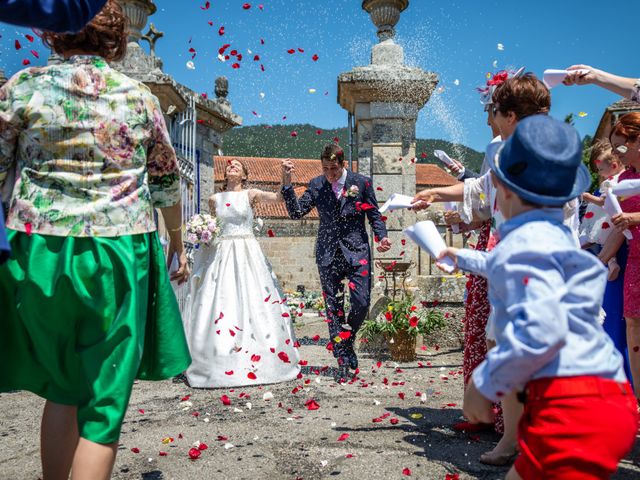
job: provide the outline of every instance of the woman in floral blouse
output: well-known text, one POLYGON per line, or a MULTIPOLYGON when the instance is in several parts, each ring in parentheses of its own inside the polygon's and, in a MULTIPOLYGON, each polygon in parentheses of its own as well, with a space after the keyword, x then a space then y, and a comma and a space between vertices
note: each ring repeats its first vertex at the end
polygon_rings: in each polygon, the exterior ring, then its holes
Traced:
POLYGON ((107 61, 122 59, 126 48, 126 20, 116 0, 109 0, 102 11, 78 34, 43 33, 44 42, 67 60, 63 64, 22 70, 0 88, 0 188, 13 168, 16 173, 6 226, 12 252, 9 261, 0 267, 0 349, 5 360, 0 363, 0 391, 29 390, 47 399, 42 420, 42 461, 45 478, 67 478, 71 468, 75 478, 108 479, 113 468, 121 427, 135 378, 164 380, 183 371, 191 364, 178 309, 154 223, 154 207, 160 208, 170 234, 169 256, 178 255, 180 266, 171 279, 185 282, 189 274, 181 236, 181 210, 178 166, 158 101, 146 86, 110 68, 107 61))

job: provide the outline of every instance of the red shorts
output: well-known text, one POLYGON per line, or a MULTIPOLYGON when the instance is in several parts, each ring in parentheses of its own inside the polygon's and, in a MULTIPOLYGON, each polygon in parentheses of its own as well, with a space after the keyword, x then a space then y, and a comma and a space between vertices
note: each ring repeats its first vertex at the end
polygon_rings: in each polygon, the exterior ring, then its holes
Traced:
POLYGON ((518 427, 518 440, 521 453, 515 463, 516 470, 523 479, 607 479, 616 471, 618 463, 632 449, 638 429, 637 401, 628 382, 621 383, 594 376, 539 378, 527 384, 525 408, 518 427))

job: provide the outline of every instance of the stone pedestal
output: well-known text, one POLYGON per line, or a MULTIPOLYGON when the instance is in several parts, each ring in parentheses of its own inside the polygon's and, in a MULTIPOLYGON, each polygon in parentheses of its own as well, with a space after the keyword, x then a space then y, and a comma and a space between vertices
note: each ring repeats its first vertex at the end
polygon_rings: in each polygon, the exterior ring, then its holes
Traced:
MULTIPOLYGON (((416 179, 415 127, 418 114, 430 98, 438 82, 437 74, 405 66, 402 46, 394 43, 395 26, 399 20, 401 12, 408 7, 409 0, 365 0, 362 5, 378 28, 379 43, 372 48, 371 65, 356 68, 338 76, 338 100, 341 106, 354 116, 356 133, 356 148, 359 172, 372 178, 378 201, 381 206, 392 193, 415 195, 416 179)), ((381 254, 374 250, 374 265, 377 260, 418 263, 418 249, 411 241, 404 242, 403 229, 416 222, 415 213, 406 211, 386 213, 388 218, 386 224, 393 245, 390 251, 381 254)), ((376 267, 376 277, 380 273, 376 267)))

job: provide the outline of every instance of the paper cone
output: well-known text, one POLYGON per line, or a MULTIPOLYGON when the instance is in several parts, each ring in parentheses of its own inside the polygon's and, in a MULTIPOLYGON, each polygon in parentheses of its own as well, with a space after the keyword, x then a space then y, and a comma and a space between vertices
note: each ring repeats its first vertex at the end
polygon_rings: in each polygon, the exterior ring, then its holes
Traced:
POLYGON ((387 211, 393 211, 398 209, 407 208, 411 208, 413 205, 413 197, 406 195, 394 193, 389 198, 379 209, 379 212, 384 213, 387 211))
MULTIPOLYGON (((612 217, 622 212, 622 210, 617 197, 615 193, 609 192, 605 197, 604 205, 603 208, 608 215, 612 217)), ((632 233, 626 228, 623 232, 624 236, 630 241, 633 237, 632 233)))
MULTIPOLYGON (((429 252, 432 257, 437 258, 446 247, 446 245, 435 225, 432 221, 423 221, 405 229, 404 233, 421 248, 429 252)), ((447 273, 452 273, 455 269, 455 263, 451 258, 446 257, 438 261, 444 268, 447 273)))
POLYGON ((453 162, 451 158, 444 151, 440 150, 434 150, 434 155, 443 163, 448 166, 453 166, 453 162))
POLYGON ((618 196, 626 197, 638 195, 640 194, 640 179, 630 179, 628 180, 623 180, 612 186, 612 191, 618 196))
POLYGON ((560 85, 564 80, 570 73, 579 73, 584 74, 589 71, 584 69, 576 70, 572 70, 570 71, 566 70, 550 69, 546 69, 543 74, 543 81, 547 88, 551 89, 558 85, 560 85))

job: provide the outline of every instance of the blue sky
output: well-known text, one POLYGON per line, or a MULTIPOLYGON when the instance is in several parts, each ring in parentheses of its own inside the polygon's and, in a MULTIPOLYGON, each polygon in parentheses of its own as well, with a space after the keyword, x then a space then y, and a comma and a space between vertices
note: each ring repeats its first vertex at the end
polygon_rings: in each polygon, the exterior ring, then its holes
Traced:
MULTIPOLYGON (((244 1, 212 0, 209 9, 203 10, 206 0, 155 0, 159 11, 150 19, 166 35, 157 43, 157 52, 164 62, 164 70, 195 91, 212 95, 215 76, 226 75, 230 83, 229 97, 235 111, 244 118, 244 125, 288 123, 310 123, 323 128, 346 126, 347 114, 337 103, 337 76, 357 66, 368 64, 372 45, 377 42, 374 27, 358 0, 258 0, 245 10, 244 1), (222 64, 217 57, 219 48, 226 43, 243 55, 239 69, 232 69, 233 59, 222 64), (196 49, 195 70, 187 69, 191 47, 196 49), (222 37, 218 32, 222 25, 226 30, 222 37), (260 55, 260 61, 253 61, 254 55, 260 55)), ((640 76, 635 50, 637 25, 628 1, 605 3, 589 0, 574 2, 542 0, 531 2, 452 0, 447 1, 411 0, 397 27, 397 41, 404 47, 407 64, 438 73, 443 93, 435 94, 419 115, 416 134, 420 138, 443 138, 483 150, 491 136, 475 88, 484 83, 487 72, 508 66, 523 66, 540 75, 545 68, 562 68, 574 63, 585 63, 626 76, 640 76), (504 44, 504 51, 497 48, 498 43, 504 44)), ((593 86, 568 88, 560 86, 553 90, 552 115, 562 118, 568 113, 587 112, 587 117, 576 119, 576 126, 582 135, 593 133, 605 107, 619 97, 593 86)), ((29 58, 34 65, 43 64, 48 54, 37 38, 32 44, 23 36, 30 31, 0 24, 0 66, 10 75, 22 68, 22 59, 29 58), (40 60, 29 53, 32 48, 39 52, 40 60), (15 50, 15 39, 21 43, 22 49, 15 50)))

